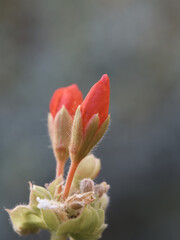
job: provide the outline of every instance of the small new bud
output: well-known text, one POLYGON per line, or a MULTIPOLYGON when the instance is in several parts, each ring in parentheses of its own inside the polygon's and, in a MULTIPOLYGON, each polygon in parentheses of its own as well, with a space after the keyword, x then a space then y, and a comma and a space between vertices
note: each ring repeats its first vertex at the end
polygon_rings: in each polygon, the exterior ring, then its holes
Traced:
POLYGON ((80 186, 80 191, 81 193, 90 192, 94 191, 94 184, 93 180, 89 179, 91 178, 86 178, 82 180, 81 179, 80 186))
POLYGON ((110 187, 110 185, 109 185, 105 182, 103 182, 100 184, 95 185, 94 190, 95 188, 95 192, 99 197, 103 197, 101 196, 108 191, 110 187))

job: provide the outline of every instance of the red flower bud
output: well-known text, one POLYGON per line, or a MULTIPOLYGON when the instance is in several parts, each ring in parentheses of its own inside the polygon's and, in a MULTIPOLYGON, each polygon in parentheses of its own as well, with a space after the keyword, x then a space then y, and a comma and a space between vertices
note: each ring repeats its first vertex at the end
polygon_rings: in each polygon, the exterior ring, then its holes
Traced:
POLYGON ((75 84, 73 84, 67 87, 57 89, 54 93, 51 99, 49 107, 51 113, 54 119, 57 113, 62 107, 64 105, 68 111, 71 116, 72 117, 73 117, 75 113, 78 106, 79 105, 80 105, 83 99, 82 94, 77 85, 75 84))
POLYGON ((82 94, 77 85, 73 83, 73 85, 66 87, 57 89, 54 93, 51 99, 49 107, 50 109, 50 113, 48 116, 48 124, 49 134, 51 139, 53 151, 56 159, 57 161, 56 174, 56 178, 57 176, 58 178, 61 173, 63 176, 64 166, 64 165, 68 158, 69 154, 69 147, 71 131, 72 123, 72 118, 73 118, 77 108, 81 103, 82 101, 82 94))
POLYGON ((109 105, 110 91, 110 84, 108 75, 104 74, 102 77, 90 90, 80 107, 77 108, 75 116, 73 122, 71 134, 71 142, 69 148, 70 155, 71 159, 71 165, 69 170, 63 195, 64 199, 66 199, 69 193, 71 186, 72 180, 79 163, 91 150, 99 141, 105 133, 109 124, 110 116, 108 116, 109 105))
POLYGON ((101 126, 103 122, 107 119, 108 115, 109 106, 110 90, 110 85, 109 78, 107 74, 104 74, 100 80, 92 87, 81 105, 80 109, 81 111, 82 116, 83 130, 85 130, 85 128, 93 115, 98 113, 99 119, 99 127, 101 126))

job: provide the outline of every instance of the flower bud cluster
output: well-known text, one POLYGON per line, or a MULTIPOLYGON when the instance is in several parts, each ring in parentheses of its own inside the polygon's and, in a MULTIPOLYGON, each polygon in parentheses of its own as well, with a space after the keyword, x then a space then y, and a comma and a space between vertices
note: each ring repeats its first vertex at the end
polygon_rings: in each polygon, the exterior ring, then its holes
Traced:
POLYGON ((109 198, 107 194, 110 186, 105 182, 96 185, 93 180, 96 178, 100 171, 101 165, 100 159, 96 158, 93 154, 89 154, 94 146, 96 145, 105 133, 109 123, 109 118, 108 114, 110 89, 108 76, 105 74, 91 89, 83 102, 82 94, 78 87, 74 84, 68 87, 57 89, 52 96, 49 107, 50 111, 48 115, 48 128, 53 152, 57 162, 56 171, 56 179, 49 184, 45 184, 45 187, 30 184, 30 197, 28 205, 20 205, 11 210, 7 209, 15 231, 20 235, 24 235, 38 232, 41 229, 48 229, 51 233, 51 240, 58 240, 70 238, 76 240, 95 240, 100 238, 103 231, 107 226, 104 222, 104 214, 109 202, 109 198), (70 156, 71 164, 65 181, 64 179, 64 168, 66 161, 70 156))

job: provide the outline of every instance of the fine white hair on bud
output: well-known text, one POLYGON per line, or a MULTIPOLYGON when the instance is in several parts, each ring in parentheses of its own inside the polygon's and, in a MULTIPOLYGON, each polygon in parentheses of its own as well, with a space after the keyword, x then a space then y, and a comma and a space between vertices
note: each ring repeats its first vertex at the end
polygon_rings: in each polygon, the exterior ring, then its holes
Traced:
POLYGON ((37 207, 40 209, 53 209, 62 208, 63 206, 63 204, 58 203, 54 201, 46 199, 40 199, 38 196, 37 199, 38 203, 37 207))
POLYGON ((89 178, 84 178, 86 179, 81 180, 80 185, 80 192, 82 193, 94 191, 94 184, 93 180, 89 178))

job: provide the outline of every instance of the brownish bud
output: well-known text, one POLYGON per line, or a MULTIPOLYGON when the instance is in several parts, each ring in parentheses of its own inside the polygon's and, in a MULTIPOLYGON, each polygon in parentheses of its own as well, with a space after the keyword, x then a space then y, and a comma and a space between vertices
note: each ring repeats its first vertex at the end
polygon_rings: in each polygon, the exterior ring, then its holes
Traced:
POLYGON ((89 179, 91 178, 86 178, 82 180, 81 179, 80 186, 80 191, 81 193, 90 192, 94 191, 94 184, 93 180, 89 179))
POLYGON ((83 207, 83 205, 79 202, 74 202, 70 204, 69 207, 70 208, 75 209, 73 210, 77 210, 83 207))
POLYGON ((108 191, 110 187, 110 185, 109 185, 105 182, 103 182, 100 184, 95 185, 94 190, 95 188, 95 195, 96 193, 99 197, 103 197, 101 196, 108 191))

